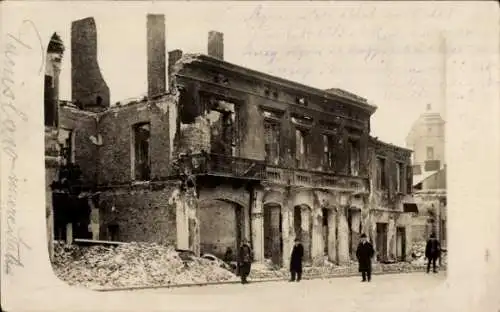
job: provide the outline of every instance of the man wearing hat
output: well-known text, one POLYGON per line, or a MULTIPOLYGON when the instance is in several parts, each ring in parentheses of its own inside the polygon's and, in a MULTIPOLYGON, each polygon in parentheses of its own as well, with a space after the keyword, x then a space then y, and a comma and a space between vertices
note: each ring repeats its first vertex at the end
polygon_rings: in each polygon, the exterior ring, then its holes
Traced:
POLYGON ((304 253, 304 249, 298 238, 297 239, 296 237, 294 246, 291 254, 290 265, 290 269, 291 277, 290 282, 294 282, 296 280, 298 283, 301 279, 302 275, 302 262, 304 253))
POLYGON ((361 240, 357 247, 356 254, 358 261, 359 266, 359 270, 362 274, 362 282, 368 281, 369 282, 371 281, 371 277, 372 265, 371 260, 374 255, 374 250, 372 244, 368 242, 366 234, 363 233, 361 236, 361 240))
POLYGON ((439 259, 441 251, 440 244, 436 237, 435 233, 430 234, 430 238, 427 242, 425 253, 425 257, 426 257, 428 261, 427 266, 427 273, 431 272, 430 271, 430 267, 431 263, 432 260, 433 268, 433 272, 437 274, 436 263, 437 259, 439 259))
POLYGON ((243 239, 243 241, 240 247, 239 254, 238 265, 238 269, 241 279, 241 283, 243 284, 247 284, 248 282, 247 277, 249 276, 251 269, 251 265, 253 258, 253 253, 251 248, 247 239, 243 239))

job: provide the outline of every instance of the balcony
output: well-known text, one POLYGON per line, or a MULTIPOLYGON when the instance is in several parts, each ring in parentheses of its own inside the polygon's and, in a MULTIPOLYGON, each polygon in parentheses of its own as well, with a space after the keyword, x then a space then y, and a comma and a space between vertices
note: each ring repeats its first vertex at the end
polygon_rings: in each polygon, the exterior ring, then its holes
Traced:
POLYGON ((353 192, 358 193, 364 193, 369 192, 369 182, 367 177, 343 176, 328 172, 286 168, 268 165, 263 161, 230 156, 228 155, 201 153, 197 154, 187 155, 180 158, 180 162, 185 173, 190 172, 195 175, 207 175, 246 179, 260 180, 280 185, 288 185, 353 192))
POLYGON ((307 187, 325 189, 330 189, 344 191, 353 191, 357 193, 362 193, 369 192, 369 183, 368 178, 364 177, 346 176, 335 175, 334 173, 296 169, 281 168, 274 166, 266 166, 265 176, 263 180, 274 183, 284 185, 290 185, 307 187))
POLYGON ((199 175, 208 175, 238 178, 261 180, 265 175, 265 165, 263 161, 254 160, 226 155, 201 153, 203 154, 196 154, 183 157, 185 166, 182 166, 185 168, 190 166, 192 174, 199 175))

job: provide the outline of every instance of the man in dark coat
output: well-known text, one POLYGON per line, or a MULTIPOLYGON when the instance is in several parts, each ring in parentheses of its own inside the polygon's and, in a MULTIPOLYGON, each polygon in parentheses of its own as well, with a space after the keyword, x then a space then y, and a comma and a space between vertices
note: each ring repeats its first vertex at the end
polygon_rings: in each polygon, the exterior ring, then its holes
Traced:
POLYGON ((362 233, 360 243, 359 243, 356 251, 356 255, 358 260, 359 266, 359 270, 362 274, 362 282, 368 281, 369 283, 371 280, 372 262, 372 258, 374 255, 374 249, 371 243, 367 239, 366 235, 362 233))
POLYGON ((295 243, 291 254, 290 266, 290 270, 291 276, 290 282, 294 282, 296 280, 298 283, 301 279, 302 275, 302 261, 304 253, 304 250, 302 244, 301 244, 299 239, 295 239, 295 243))
POLYGON ((247 240, 245 239, 240 247, 239 253, 238 266, 239 272, 241 279, 241 283, 244 284, 248 283, 247 278, 250 273, 251 269, 251 264, 253 259, 252 252, 251 248, 247 240))
POLYGON ((431 272, 430 271, 430 267, 431 263, 432 260, 433 268, 433 272, 437 274, 436 263, 437 259, 439 259, 441 251, 440 243, 439 242, 436 238, 436 234, 432 233, 429 240, 427 241, 425 253, 425 257, 426 257, 428 261, 427 266, 427 273, 431 272))
POLYGON ((235 271, 236 267, 236 266, 233 261, 234 261, 234 258, 232 249, 229 246, 226 250, 223 261, 231 268, 231 270, 235 271))

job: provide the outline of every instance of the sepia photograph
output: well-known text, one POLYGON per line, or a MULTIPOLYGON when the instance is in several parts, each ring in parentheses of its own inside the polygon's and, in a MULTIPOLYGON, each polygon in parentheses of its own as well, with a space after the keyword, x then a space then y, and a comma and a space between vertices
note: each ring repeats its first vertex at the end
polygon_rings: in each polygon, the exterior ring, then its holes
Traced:
MULTIPOLYGON (((56 275, 70 284, 97 287, 157 286, 208 282, 280 280, 300 281, 306 279, 362 274, 362 281, 371 282, 371 273, 401 273, 430 271, 444 277, 446 262, 446 181, 444 99, 438 97, 445 82, 446 60, 445 39, 436 34, 436 40, 442 40, 443 48, 430 55, 413 57, 418 66, 410 65, 405 71, 414 70, 413 78, 403 74, 394 78, 403 81, 425 75, 433 78, 433 83, 401 95, 409 97, 416 92, 428 92, 428 104, 423 96, 405 104, 423 108, 420 112, 414 107, 402 120, 416 119, 410 124, 379 125, 390 137, 376 136, 371 125, 377 114, 377 103, 366 98, 364 84, 327 82, 315 87, 227 60, 228 39, 221 31, 206 29, 206 35, 191 39, 206 43, 205 52, 193 53, 168 45, 167 33, 176 32, 175 23, 167 30, 165 14, 137 15, 137 42, 147 41, 145 50, 133 66, 145 70, 147 91, 131 99, 110 100, 113 92, 100 69, 99 55, 106 55, 105 45, 98 45, 98 20, 92 16, 72 21, 64 31, 66 41, 55 31, 48 46, 45 79, 45 110, 48 198, 47 206, 49 246, 56 275), (61 97, 61 70, 72 74, 64 84, 71 89, 70 99, 61 97), (357 93, 342 89, 342 85, 350 85, 357 93)), ((401 60, 412 56, 387 55, 379 60, 374 55, 372 61, 396 68, 401 60)), ((354 52, 329 62, 336 63, 359 57, 354 52)), ((247 58, 258 58, 258 50, 247 49, 247 58)), ((357 75, 369 75, 369 69, 360 68, 353 69, 357 75)), ((120 27, 117 21, 103 20, 110 27, 120 27)), ((290 37, 305 38, 304 34, 289 32, 290 37)), ((258 15, 265 8, 256 7, 254 14, 258 15)), ((304 50, 291 50, 306 55, 311 52, 304 50)), ((306 57, 299 66, 308 66, 306 57)), ((389 103, 380 103, 390 112, 389 103)), ((108 68, 123 73, 124 68, 108 68)))
MULTIPOLYGON (((448 135, 455 135, 446 120, 456 96, 449 91, 457 86, 450 69, 451 60, 461 52, 451 21, 463 9, 448 3, 334 2, 175 2, 166 1, 154 6, 131 2, 101 10, 97 2, 60 14, 51 23, 34 25, 43 43, 41 77, 43 100, 44 149, 46 253, 54 276, 68 287, 92 291, 102 299, 119 293, 121 297, 183 295, 229 296, 237 304, 268 300, 269 305, 258 303, 254 309, 288 311, 297 310, 362 311, 357 302, 377 301, 375 310, 396 311, 390 295, 434 293, 447 282, 449 250, 459 257, 468 242, 450 244, 448 212, 456 209, 447 192, 448 171, 461 170, 459 165, 448 167, 448 135), (309 301, 293 308, 279 305, 291 297, 304 297, 309 301), (336 303, 327 307, 318 298, 336 303)), ((20 258, 3 257, 2 273, 23 268, 20 258)), ((157 304, 143 307, 144 311, 165 310, 157 304)), ((18 254, 29 249, 16 244, 18 254)), ((220 311, 206 304, 206 311, 220 311)))

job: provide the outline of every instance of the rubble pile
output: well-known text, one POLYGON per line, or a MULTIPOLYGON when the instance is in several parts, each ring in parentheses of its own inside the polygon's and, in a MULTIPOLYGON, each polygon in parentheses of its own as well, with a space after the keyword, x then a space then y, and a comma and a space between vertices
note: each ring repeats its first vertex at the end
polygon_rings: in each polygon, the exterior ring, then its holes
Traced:
POLYGON ((417 265, 424 265, 426 264, 425 251, 426 243, 425 241, 422 241, 418 242, 414 242, 411 246, 411 250, 410 248, 412 260, 411 258, 411 263, 417 265))
MULTIPOLYGON (((222 261, 210 255, 196 257, 192 253, 177 251, 171 246, 147 243, 129 243, 116 246, 104 246, 100 245, 86 246, 67 245, 58 241, 55 245, 55 255, 53 263, 55 274, 64 281, 72 285, 94 288, 135 287, 160 286, 230 281, 237 281, 238 278, 229 265, 221 265, 222 261)), ((411 250, 412 258, 409 262, 383 263, 373 263, 373 272, 410 272, 424 269, 426 265, 425 256, 425 242, 420 242, 413 245, 411 250)), ((304 277, 312 278, 345 275, 358 274, 358 264, 354 260, 345 265, 337 265, 326 260, 323 266, 303 266, 304 277)), ((288 279, 290 274, 287 268, 279 268, 268 261, 252 265, 250 279, 288 279)), ((446 266, 446 252, 443 252, 442 263, 446 266)))
POLYGON ((53 264, 54 270, 57 276, 71 285, 76 285, 94 288, 99 287, 127 287, 172 285, 190 283, 200 283, 225 281, 238 279, 235 275, 229 271, 220 267, 217 262, 193 256, 187 257, 180 255, 173 247, 147 243, 132 243, 120 245, 116 247, 94 246, 85 247, 77 246, 69 246, 59 243, 55 247, 55 258, 53 264))

